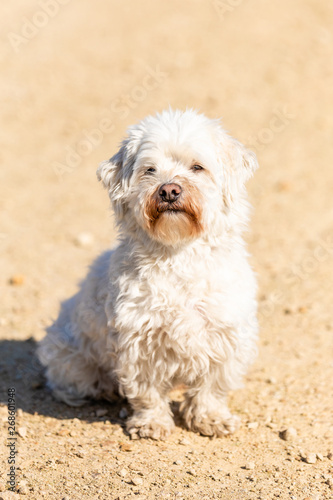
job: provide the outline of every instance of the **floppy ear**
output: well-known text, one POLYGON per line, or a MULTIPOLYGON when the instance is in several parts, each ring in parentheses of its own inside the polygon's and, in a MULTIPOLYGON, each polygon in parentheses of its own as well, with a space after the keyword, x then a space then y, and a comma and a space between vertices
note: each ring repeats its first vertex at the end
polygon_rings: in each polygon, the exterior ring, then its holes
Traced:
POLYGON ((108 191, 111 202, 116 216, 119 220, 124 217, 127 211, 127 197, 130 187, 130 180, 133 172, 133 168, 137 151, 140 143, 139 138, 137 134, 132 133, 123 141, 119 150, 110 160, 103 161, 100 165, 97 171, 98 180, 102 181, 103 185, 108 191))
POLYGON ((258 167, 257 159, 255 153, 249 150, 236 139, 229 137, 228 144, 226 147, 226 153, 224 156, 225 169, 224 176, 224 195, 228 204, 231 204, 238 196, 244 192, 245 184, 252 176, 254 172, 258 167))
POLYGON ((119 219, 125 215, 126 209, 125 197, 126 193, 126 183, 124 178, 123 180, 123 168, 124 146, 122 146, 120 150, 109 160, 103 161, 100 165, 97 171, 97 176, 98 180, 102 181, 103 185, 108 191, 109 195, 116 217, 119 219))

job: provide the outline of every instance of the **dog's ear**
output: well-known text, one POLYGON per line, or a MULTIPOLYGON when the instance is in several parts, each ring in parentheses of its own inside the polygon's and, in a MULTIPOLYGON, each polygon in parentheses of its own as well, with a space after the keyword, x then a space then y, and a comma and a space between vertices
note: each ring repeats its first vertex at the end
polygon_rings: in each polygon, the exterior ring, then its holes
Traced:
POLYGON ((103 161, 100 165, 97 171, 98 180, 102 181, 103 185, 108 191, 109 195, 116 217, 120 220, 125 214, 127 210, 127 195, 130 189, 130 181, 132 174, 139 142, 138 138, 130 136, 123 141, 119 150, 110 160, 103 161))
POLYGON ((241 194, 244 190, 246 182, 251 178, 254 172, 259 167, 255 153, 249 150, 236 139, 229 137, 228 136, 227 145, 225 140, 223 149, 224 149, 223 159, 224 167, 224 188, 225 186, 224 195, 228 204, 229 204, 241 194))

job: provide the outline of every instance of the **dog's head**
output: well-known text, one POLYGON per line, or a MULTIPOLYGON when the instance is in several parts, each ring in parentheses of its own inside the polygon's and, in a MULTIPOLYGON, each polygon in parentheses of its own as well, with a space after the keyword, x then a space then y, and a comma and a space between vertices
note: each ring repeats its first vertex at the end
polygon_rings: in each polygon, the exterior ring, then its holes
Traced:
POLYGON ((255 155, 226 133, 220 126, 218 121, 209 119, 191 109, 184 112, 169 110, 155 116, 149 116, 138 124, 129 128, 127 137, 116 155, 101 164, 97 172, 98 177, 107 189, 118 221, 124 230, 134 235, 143 230, 151 238, 169 246, 176 246, 205 234, 220 234, 225 228, 227 219, 231 213, 240 214, 244 192, 244 185, 257 166, 255 155))

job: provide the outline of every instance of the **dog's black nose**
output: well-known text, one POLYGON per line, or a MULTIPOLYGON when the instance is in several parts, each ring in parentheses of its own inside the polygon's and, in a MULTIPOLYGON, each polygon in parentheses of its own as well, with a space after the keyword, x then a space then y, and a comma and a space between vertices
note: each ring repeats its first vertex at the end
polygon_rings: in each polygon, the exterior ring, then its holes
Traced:
POLYGON ((160 198, 165 202, 171 203, 177 200, 182 192, 182 188, 177 184, 173 183, 166 183, 161 186, 158 192, 160 198))

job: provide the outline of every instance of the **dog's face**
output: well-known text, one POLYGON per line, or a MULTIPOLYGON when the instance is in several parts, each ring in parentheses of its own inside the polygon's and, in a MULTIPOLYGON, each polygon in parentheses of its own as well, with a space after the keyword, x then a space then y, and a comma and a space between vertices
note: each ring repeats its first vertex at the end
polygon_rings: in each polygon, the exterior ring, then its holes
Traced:
POLYGON ((135 234, 140 227, 151 238, 169 246, 176 246, 205 234, 222 231, 223 221, 242 194, 245 181, 250 177, 257 165, 254 154, 249 152, 237 141, 228 136, 220 127, 217 121, 209 119, 190 110, 183 112, 170 110, 153 117, 149 117, 129 129, 128 134, 117 154, 108 161, 102 163, 98 170, 98 176, 107 188, 119 223, 123 224, 123 230, 135 234))

